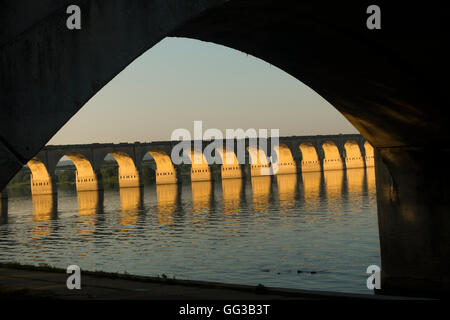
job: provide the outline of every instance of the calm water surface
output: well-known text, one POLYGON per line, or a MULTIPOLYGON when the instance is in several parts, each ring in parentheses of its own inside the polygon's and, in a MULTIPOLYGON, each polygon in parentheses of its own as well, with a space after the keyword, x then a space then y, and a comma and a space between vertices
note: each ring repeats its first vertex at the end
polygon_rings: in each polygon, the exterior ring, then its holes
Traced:
POLYGON ((103 196, 97 192, 59 192, 56 206, 51 196, 10 197, 8 215, 0 226, 0 261, 33 264, 44 263, 59 267, 76 264, 85 270, 99 270, 153 276, 166 274, 168 277, 293 288, 363 293, 372 293, 366 288, 367 267, 373 264, 380 265, 374 168, 269 177, 260 177, 247 180, 225 180, 221 183, 197 182, 190 185, 154 185, 139 189, 130 188, 113 191, 105 191, 103 196))

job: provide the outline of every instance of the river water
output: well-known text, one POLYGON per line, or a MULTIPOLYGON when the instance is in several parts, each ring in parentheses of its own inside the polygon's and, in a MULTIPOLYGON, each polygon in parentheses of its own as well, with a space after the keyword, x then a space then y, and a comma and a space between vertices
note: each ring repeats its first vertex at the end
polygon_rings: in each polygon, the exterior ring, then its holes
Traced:
POLYGON ((0 227, 0 261, 38 265, 43 263, 64 268, 72 264, 79 265, 82 270, 99 270, 153 276, 164 274, 170 278, 202 280, 292 288, 361 293, 373 293, 366 287, 366 270, 369 265, 380 265, 374 168, 261 177, 244 180, 236 179, 224 180, 220 183, 198 182, 186 185, 150 185, 141 189, 129 188, 100 192, 59 191, 56 205, 51 196, 29 196, 9 197, 8 218, 3 218, 0 227))

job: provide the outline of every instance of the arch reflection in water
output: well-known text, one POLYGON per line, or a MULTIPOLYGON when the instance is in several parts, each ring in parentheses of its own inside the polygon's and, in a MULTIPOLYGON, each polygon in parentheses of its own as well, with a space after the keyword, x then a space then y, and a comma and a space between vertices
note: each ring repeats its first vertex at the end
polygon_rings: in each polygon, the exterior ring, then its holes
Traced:
POLYGON ((349 198, 352 198, 353 196, 358 197, 362 194, 363 190, 364 177, 365 173, 365 169, 364 168, 360 168, 356 169, 348 169, 346 170, 347 186, 347 191, 349 195, 349 198))
POLYGON ((224 212, 227 213, 233 212, 239 208, 241 203, 241 199, 243 195, 243 179, 222 179, 222 190, 223 200, 224 212))
POLYGON ((346 169, 347 194, 346 194, 348 209, 346 210, 357 212, 361 212, 361 207, 363 204, 364 180, 365 174, 365 169, 363 168, 353 169, 346 169))
POLYGON ((320 204, 320 191, 322 172, 302 172, 302 179, 303 195, 305 203, 305 209, 309 211, 314 211, 318 209, 320 204))
POLYGON ((343 209, 339 206, 341 206, 343 201, 342 197, 343 175, 343 170, 334 170, 330 171, 323 171, 325 185, 327 204, 328 202, 328 209, 334 213, 339 212, 343 209))
POLYGON ((193 222, 202 224, 205 223, 207 218, 209 215, 211 207, 212 187, 211 181, 194 181, 191 183, 192 193, 193 222))
POLYGON ((157 202, 158 222, 160 226, 171 226, 174 222, 174 217, 176 208, 178 204, 179 196, 178 188, 178 184, 161 184, 157 185, 156 184, 157 202))
POLYGON ((271 191, 271 176, 255 176, 251 178, 252 191, 254 210, 254 214, 267 213, 268 211, 269 203, 271 191))
POLYGON ((143 207, 142 188, 138 187, 132 188, 120 188, 121 212, 121 216, 122 224, 128 228, 135 228, 136 226, 140 211, 143 207))
POLYGON ((57 218, 57 199, 55 195, 48 194, 50 195, 32 195, 33 209, 33 238, 42 238, 48 236, 50 233, 50 220, 57 218))
POLYGON ((103 191, 81 191, 77 192, 79 219, 80 231, 83 233, 91 233, 95 231, 95 225, 98 213, 99 215, 103 210, 103 191))
POLYGON ((279 200, 280 212, 291 208, 295 205, 295 200, 297 189, 297 174, 286 174, 284 175, 280 175, 276 176, 277 182, 277 187, 279 196, 279 200))
POLYGON ((375 168, 373 167, 367 167, 366 170, 366 176, 367 182, 368 194, 374 198, 375 198, 376 191, 376 187, 375 168))

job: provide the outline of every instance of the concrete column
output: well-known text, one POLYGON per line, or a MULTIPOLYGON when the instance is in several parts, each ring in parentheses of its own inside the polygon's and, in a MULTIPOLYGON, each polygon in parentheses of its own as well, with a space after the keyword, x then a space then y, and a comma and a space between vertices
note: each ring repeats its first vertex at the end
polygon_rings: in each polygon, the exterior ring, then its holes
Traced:
POLYGON ((176 165, 174 163, 174 166, 176 174, 177 184, 182 184, 186 183, 190 184, 191 182, 191 176, 192 175, 188 174, 185 176, 182 175, 183 172, 186 171, 190 173, 191 167, 192 166, 184 164, 176 165))
POLYGON ((445 292, 450 293, 450 173, 448 169, 447 160, 450 153, 449 149, 442 149, 419 147, 398 147, 394 148, 376 148, 375 153, 375 160, 377 199, 381 257, 381 292, 385 293, 406 294, 433 294, 445 292))
POLYGON ((0 218, 3 222, 3 219, 7 217, 8 207, 8 198, 7 189, 5 188, 4 190, 0 192, 0 218))

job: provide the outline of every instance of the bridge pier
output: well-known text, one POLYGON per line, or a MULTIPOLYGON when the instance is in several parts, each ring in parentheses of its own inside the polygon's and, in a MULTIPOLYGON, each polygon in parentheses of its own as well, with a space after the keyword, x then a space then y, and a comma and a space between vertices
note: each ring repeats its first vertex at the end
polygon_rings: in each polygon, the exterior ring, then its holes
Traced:
POLYGON ((2 221, 7 217, 8 207, 8 198, 7 189, 5 188, 4 190, 0 192, 0 220, 2 221))
POLYGON ((39 178, 35 178, 32 173, 30 179, 30 183, 32 195, 46 195, 57 194, 57 187, 56 180, 57 182, 56 176, 54 172, 52 172, 45 176, 39 178))
POLYGON ((125 188, 129 187, 138 188, 143 187, 142 174, 142 169, 140 168, 136 168, 136 169, 132 171, 128 171, 122 170, 119 166, 119 184, 120 188, 125 188))
POLYGON ((103 190, 103 187, 101 171, 100 169, 96 169, 93 175, 82 175, 78 173, 78 169, 76 172, 76 178, 75 176, 76 186, 77 192, 84 191, 92 191, 103 190))
POLYGON ((399 147, 395 148, 377 148, 375 152, 375 162, 378 215, 381 256, 381 293, 429 295, 446 293, 450 292, 450 227, 450 172, 447 167, 446 160, 450 154, 449 150, 426 147, 399 147), (432 154, 440 154, 441 160, 435 158, 432 154))

